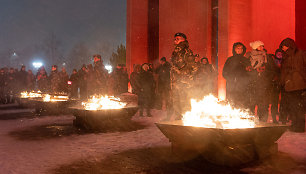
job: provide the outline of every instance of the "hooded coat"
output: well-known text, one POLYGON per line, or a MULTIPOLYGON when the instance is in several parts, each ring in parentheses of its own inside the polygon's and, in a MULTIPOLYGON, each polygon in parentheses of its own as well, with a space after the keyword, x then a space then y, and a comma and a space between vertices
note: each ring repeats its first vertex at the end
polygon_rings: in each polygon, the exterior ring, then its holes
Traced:
POLYGON ((306 89, 306 52, 297 48, 297 46, 294 40, 290 38, 285 38, 281 43, 279 47, 280 47, 281 50, 283 46, 285 46, 290 47, 285 52, 281 67, 281 83, 285 88, 286 91, 293 91, 306 89))
POLYGON ((139 88, 138 95, 138 104, 141 105, 151 106, 155 88, 155 83, 153 75, 151 72, 141 69, 141 71, 136 80, 137 88, 138 90, 139 88))
POLYGON ((238 42, 233 44, 233 48, 232 50, 233 56, 229 57, 226 61, 224 65, 222 74, 223 76, 226 80, 226 89, 227 97, 229 100, 238 101, 242 99, 242 98, 245 94, 246 93, 249 82, 249 75, 247 69, 250 65, 250 61, 245 57, 244 56, 246 51, 246 47, 240 42, 238 42), (244 48, 242 54, 237 54, 235 51, 235 47, 239 45, 240 45, 244 48))

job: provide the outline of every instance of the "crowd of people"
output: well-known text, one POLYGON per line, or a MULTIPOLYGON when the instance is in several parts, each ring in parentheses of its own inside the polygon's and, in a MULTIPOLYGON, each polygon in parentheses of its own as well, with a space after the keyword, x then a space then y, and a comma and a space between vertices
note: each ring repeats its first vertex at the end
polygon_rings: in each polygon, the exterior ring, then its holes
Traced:
MULTIPOLYGON (((133 93, 138 95, 139 115, 144 116, 144 109, 150 118, 152 108, 167 110, 167 121, 175 114, 176 119, 181 119, 183 114, 190 109, 190 98, 200 99, 211 93, 215 93, 217 77, 217 72, 212 64, 205 58, 193 53, 189 46, 186 35, 182 33, 175 33, 174 38, 174 49, 169 62, 164 56, 160 60, 158 66, 154 67, 152 63, 135 64, 129 78, 125 64, 119 64, 111 74, 106 70, 100 55, 94 55, 94 64, 85 65, 79 70, 74 69, 70 77, 64 67, 59 72, 57 66, 53 65, 49 76, 44 67, 39 68, 35 76, 31 70, 26 71, 26 67, 22 66, 20 70, 4 68, 0 69, 0 97, 1 103, 7 103, 14 102, 14 97, 22 91, 40 90, 44 92, 55 93, 68 93, 73 98, 87 99, 90 95, 117 95, 128 92, 128 86, 129 82, 133 93)), ((226 81, 226 98, 234 107, 249 110, 252 114, 256 113, 260 121, 267 122, 270 104, 273 122, 285 124, 291 119, 293 131, 305 132, 305 114, 306 62, 306 56, 305 51, 298 49, 294 40, 287 38, 280 43, 279 48, 272 54, 268 54, 263 42, 255 41, 250 43, 251 51, 247 52, 246 46, 240 42, 234 43, 232 51, 233 55, 226 60, 223 69, 222 74, 226 81)))
POLYGON ((305 51, 298 49, 293 39, 287 38, 281 42, 279 47, 274 54, 268 54, 266 49, 264 49, 264 43, 260 41, 255 41, 250 43, 252 50, 246 53, 246 48, 243 43, 238 42, 233 45, 233 56, 228 58, 223 69, 223 76, 226 80, 227 99, 237 107, 249 109, 254 115, 256 110, 259 121, 266 122, 269 114, 269 105, 271 105, 271 115, 274 123, 280 123, 285 124, 290 121, 292 125, 291 130, 298 132, 305 132, 305 104, 305 94, 306 83, 305 79, 306 75, 306 55, 305 51))
POLYGON ((65 67, 62 67, 59 72, 57 65, 52 65, 50 74, 48 74, 44 66, 40 67, 35 75, 31 70, 26 71, 26 67, 22 66, 20 70, 12 68, 0 68, 0 102, 3 104, 10 103, 14 103, 22 91, 40 91, 45 93, 58 94, 68 94, 72 98, 86 99, 92 95, 96 94, 101 95, 109 94, 116 95, 123 93, 128 92, 129 77, 125 65, 118 65, 114 71, 110 75, 107 70, 106 70, 100 55, 94 55, 94 64, 85 65, 79 70, 74 69, 71 75, 68 74, 65 67))
MULTIPOLYGON (((273 119, 273 123, 278 123, 285 124, 291 120, 291 130, 297 132, 305 132, 305 120, 306 78, 306 52, 298 48, 294 40, 290 38, 286 38, 280 44, 278 49, 272 54, 268 54, 262 41, 255 41, 250 43, 251 51, 246 52, 246 46, 240 42, 234 43, 232 51, 233 55, 226 60, 222 72, 223 77, 226 79, 226 97, 229 103, 236 108, 241 108, 247 110, 254 115, 256 114, 260 121, 267 122, 269 111, 269 107, 271 104, 271 114, 273 119), (279 119, 277 121, 277 114, 279 119)), ((210 83, 209 79, 200 79, 207 77, 198 72, 201 72, 197 63, 197 56, 193 55, 188 43, 186 35, 182 33, 176 33, 174 37, 174 43, 175 47, 171 59, 171 83, 172 101, 173 107, 170 111, 170 116, 173 111, 179 120, 184 112, 190 110, 190 98, 202 97, 207 94, 198 91, 204 89, 202 85, 198 85, 198 83, 210 83)), ((214 75, 209 78, 215 82, 214 75)))

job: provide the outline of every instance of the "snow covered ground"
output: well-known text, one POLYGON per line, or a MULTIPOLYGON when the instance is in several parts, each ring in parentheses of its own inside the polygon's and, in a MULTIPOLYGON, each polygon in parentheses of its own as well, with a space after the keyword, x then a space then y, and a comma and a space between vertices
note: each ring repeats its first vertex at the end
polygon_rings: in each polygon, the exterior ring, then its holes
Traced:
POLYGON ((22 109, 11 106, 2 106, 0 108, 0 173, 6 174, 15 173, 21 174, 59 173, 285 173, 306 173, 306 133, 300 133, 286 132, 279 140, 279 153, 266 160, 254 163, 238 168, 223 168, 206 163, 198 159, 190 162, 179 162, 174 160, 171 155, 169 141, 159 130, 154 124, 155 123, 165 118, 165 111, 153 110, 153 117, 140 117, 136 114, 133 118, 135 125, 123 131, 112 130, 102 133, 89 133, 77 129, 72 126, 74 116, 70 115, 48 116, 35 116, 30 109, 22 109))

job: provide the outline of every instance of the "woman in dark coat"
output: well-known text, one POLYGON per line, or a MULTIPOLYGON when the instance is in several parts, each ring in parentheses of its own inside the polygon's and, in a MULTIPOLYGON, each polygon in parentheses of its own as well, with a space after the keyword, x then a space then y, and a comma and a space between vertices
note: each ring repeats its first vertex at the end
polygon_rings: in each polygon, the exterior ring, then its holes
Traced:
POLYGON ((137 79, 136 80, 137 88, 139 89, 138 96, 139 114, 141 116, 143 116, 143 109, 145 108, 147 112, 147 116, 150 117, 152 116, 150 112, 150 108, 152 103, 153 94, 154 96, 155 83, 153 75, 149 70, 149 65, 147 64, 143 64, 141 70, 141 71, 137 79))
POLYGON ((246 52, 246 47, 240 42, 236 42, 238 43, 234 43, 232 52, 233 56, 229 57, 226 61, 224 66, 222 75, 226 80, 226 96, 229 101, 239 107, 246 107, 247 103, 249 103, 248 98, 249 97, 246 97, 247 92, 249 83, 249 80, 248 67, 250 67, 250 61, 245 57, 244 56, 246 52))

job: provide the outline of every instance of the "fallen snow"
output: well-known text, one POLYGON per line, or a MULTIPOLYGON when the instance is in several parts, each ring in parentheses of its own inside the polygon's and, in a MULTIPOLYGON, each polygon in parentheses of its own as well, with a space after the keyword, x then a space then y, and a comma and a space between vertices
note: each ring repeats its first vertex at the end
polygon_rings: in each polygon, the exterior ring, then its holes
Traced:
MULTIPOLYGON (((72 115, 48 116, 12 119, 1 119, 1 114, 15 114, 19 112, 23 112, 26 110, 1 110, 2 106, 0 109, 0 173, 8 174, 15 173, 21 174, 49 173, 55 168, 64 164, 69 164, 79 160, 94 161, 98 161, 111 155, 132 149, 145 148, 160 146, 170 146, 168 139, 164 136, 154 124, 165 117, 165 111, 153 110, 153 117, 140 117, 136 114, 132 120, 147 126, 143 129, 127 132, 96 133, 74 134, 50 138, 43 138, 39 140, 30 140, 18 139, 9 133, 30 129, 31 127, 47 125, 71 125, 74 118, 72 115)), ((296 161, 306 162, 306 133, 298 133, 286 132, 279 140, 279 151, 287 154, 296 161)), ((243 170, 250 173, 263 173, 266 168, 259 165, 249 168, 243 170)), ((292 172, 303 173, 305 165, 292 172)))

